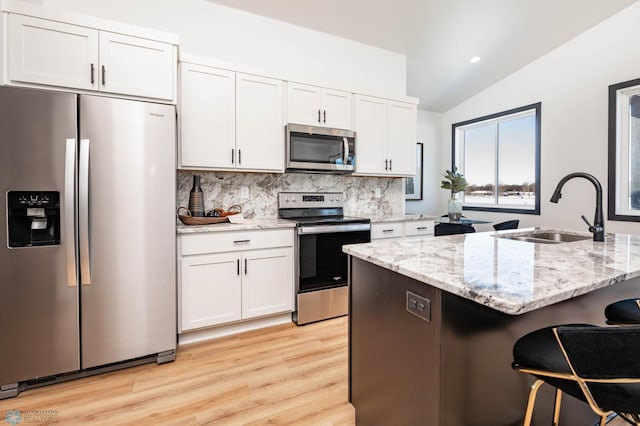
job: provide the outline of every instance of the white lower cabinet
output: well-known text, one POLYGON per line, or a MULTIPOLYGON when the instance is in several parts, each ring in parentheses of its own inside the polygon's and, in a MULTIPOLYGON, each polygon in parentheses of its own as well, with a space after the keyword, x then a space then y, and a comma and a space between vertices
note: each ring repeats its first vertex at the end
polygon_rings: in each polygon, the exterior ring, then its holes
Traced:
POLYGON ((399 238, 403 237, 403 222, 384 222, 382 223, 373 223, 371 226, 371 240, 381 239, 394 238, 399 238))
POLYGON ((404 235, 407 237, 415 236, 434 235, 434 226, 435 224, 433 220, 418 220, 416 221, 409 221, 405 222, 404 227, 404 235))
POLYGON ((284 313, 293 311, 294 295, 293 230, 262 230, 258 231, 219 232, 203 234, 180 235, 179 240, 179 272, 180 298, 179 331, 181 332, 279 313, 284 313))
POLYGON ((371 240, 408 237, 425 236, 432 236, 434 233, 434 220, 409 220, 404 222, 387 222, 373 223, 371 229, 371 240))

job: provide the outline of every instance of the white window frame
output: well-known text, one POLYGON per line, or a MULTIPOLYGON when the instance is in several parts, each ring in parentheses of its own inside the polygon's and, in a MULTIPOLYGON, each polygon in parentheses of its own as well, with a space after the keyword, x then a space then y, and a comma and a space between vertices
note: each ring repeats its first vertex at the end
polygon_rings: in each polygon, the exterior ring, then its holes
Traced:
POLYGON ((494 183, 494 204, 470 204, 465 202, 463 197, 463 210, 470 210, 540 215, 540 176, 541 114, 541 103, 537 103, 458 123, 452 124, 452 161, 464 175, 465 166, 464 161, 465 156, 463 135, 466 130, 489 125, 496 125, 516 119, 531 116, 535 118, 535 159, 535 181, 536 189, 534 206, 526 206, 515 204, 498 204, 499 194, 499 178, 498 174, 499 156, 499 130, 496 131, 494 183))

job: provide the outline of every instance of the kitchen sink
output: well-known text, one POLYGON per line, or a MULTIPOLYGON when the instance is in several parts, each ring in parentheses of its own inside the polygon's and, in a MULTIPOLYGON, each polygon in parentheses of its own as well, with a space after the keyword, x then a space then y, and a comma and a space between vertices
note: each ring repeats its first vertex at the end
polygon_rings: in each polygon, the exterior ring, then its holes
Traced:
POLYGON ((592 236, 581 235, 558 232, 535 231, 530 233, 510 235, 511 234, 502 235, 498 235, 498 237, 521 241, 546 244, 557 244, 567 242, 572 242, 592 239, 592 236))

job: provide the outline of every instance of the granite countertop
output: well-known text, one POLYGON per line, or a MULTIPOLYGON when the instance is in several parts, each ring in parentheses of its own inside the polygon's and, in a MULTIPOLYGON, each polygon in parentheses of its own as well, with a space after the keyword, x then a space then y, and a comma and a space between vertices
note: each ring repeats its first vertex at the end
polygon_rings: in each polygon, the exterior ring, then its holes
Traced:
MULTIPOLYGON (((371 243, 343 246, 343 252, 486 306, 511 315, 521 314, 593 291, 640 275, 640 236, 617 234, 606 234, 605 242, 595 242, 591 239, 557 244, 544 244, 498 238, 497 235, 515 235, 533 231, 534 228, 511 231, 487 232, 446 236, 432 238, 378 240, 371 243)), ((584 235, 589 234, 567 231, 560 232, 584 235)))
POLYGON ((388 216, 376 216, 370 217, 372 223, 398 222, 416 221, 423 220, 435 220, 437 216, 433 216, 418 214, 407 214, 403 216, 390 217, 388 216))
POLYGON ((206 225, 191 225, 177 224, 177 234, 184 234, 209 232, 232 231, 252 230, 263 229, 294 228, 297 227, 295 223, 289 220, 273 218, 258 218, 254 219, 247 219, 242 223, 237 224, 227 223, 229 222, 206 225))

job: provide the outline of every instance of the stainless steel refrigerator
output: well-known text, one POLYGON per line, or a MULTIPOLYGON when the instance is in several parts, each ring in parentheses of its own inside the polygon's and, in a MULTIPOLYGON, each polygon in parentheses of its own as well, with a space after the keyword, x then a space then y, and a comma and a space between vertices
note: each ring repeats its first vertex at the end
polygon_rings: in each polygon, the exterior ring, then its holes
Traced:
POLYGON ((163 362, 175 359, 176 337, 175 210, 175 165, 176 115, 174 106, 94 96, 5 87, 0 87, 0 194, 6 199, 0 215, 0 399, 12 396, 36 383, 59 380, 98 371, 106 365, 115 368, 126 364, 113 364, 129 360, 130 364, 151 361, 163 362))

